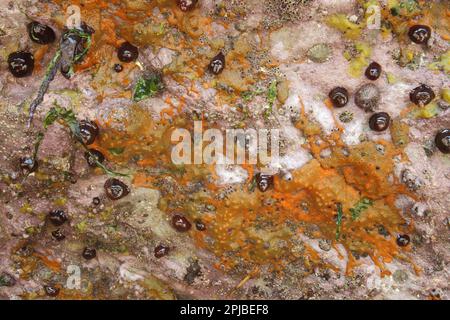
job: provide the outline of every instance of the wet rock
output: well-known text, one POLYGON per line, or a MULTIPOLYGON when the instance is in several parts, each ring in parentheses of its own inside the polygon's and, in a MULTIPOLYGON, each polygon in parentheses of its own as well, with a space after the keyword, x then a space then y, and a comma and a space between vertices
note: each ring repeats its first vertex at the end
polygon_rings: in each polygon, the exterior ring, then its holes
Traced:
POLYGON ((157 237, 163 239, 167 239, 176 236, 176 231, 167 222, 167 214, 162 211, 158 208, 158 203, 160 198, 160 194, 158 190, 143 188, 137 188, 132 192, 124 205, 124 209, 130 208, 130 215, 125 218, 125 222, 135 229, 146 233, 150 232, 157 237))
POLYGON ((73 147, 73 143, 72 139, 67 131, 67 129, 60 125, 55 124, 49 127, 40 145, 37 155, 37 159, 48 159, 48 161, 58 169, 67 171, 70 167, 67 156, 70 152, 73 147))

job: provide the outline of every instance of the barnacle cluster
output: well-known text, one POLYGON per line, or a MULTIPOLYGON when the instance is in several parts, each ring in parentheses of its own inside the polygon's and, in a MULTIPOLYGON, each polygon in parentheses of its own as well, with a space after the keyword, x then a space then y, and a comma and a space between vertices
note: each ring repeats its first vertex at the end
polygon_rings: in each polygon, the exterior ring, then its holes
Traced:
POLYGON ((308 4, 311 0, 264 0, 263 3, 264 12, 267 16, 266 21, 265 19, 266 26, 279 26, 284 23, 297 21, 302 18, 303 18, 304 6, 308 4))

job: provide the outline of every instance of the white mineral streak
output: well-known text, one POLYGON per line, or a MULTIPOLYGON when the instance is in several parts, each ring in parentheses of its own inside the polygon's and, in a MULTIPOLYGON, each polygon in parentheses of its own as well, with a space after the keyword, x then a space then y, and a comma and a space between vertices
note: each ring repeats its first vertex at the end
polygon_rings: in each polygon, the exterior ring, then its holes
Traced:
POLYGON ((125 280, 132 281, 136 281, 144 279, 144 278, 142 275, 138 274, 136 270, 127 263, 125 263, 120 266, 119 271, 120 277, 125 280))
POLYGON ((242 168, 241 166, 235 165, 231 166, 221 165, 216 165, 215 168, 216 173, 219 178, 218 184, 220 185, 233 184, 237 184, 244 183, 248 177, 247 171, 242 168))
POLYGON ((324 103, 324 99, 319 99, 321 93, 323 92, 318 91, 307 82, 307 79, 303 79, 302 74, 296 71, 295 66, 282 66, 281 69, 286 76, 286 77, 290 82, 290 95, 286 103, 289 105, 300 106, 302 101, 307 115, 309 116, 311 120, 316 120, 322 127, 326 134, 330 134, 334 128, 336 129, 332 112, 328 108, 324 103))

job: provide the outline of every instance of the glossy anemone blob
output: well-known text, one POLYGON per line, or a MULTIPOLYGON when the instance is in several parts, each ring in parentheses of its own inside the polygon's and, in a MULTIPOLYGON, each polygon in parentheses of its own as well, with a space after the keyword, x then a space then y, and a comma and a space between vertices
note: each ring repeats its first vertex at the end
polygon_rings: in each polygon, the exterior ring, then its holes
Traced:
POLYGON ((369 121, 369 125, 371 130, 378 132, 380 132, 384 131, 389 127, 390 123, 390 115, 385 112, 380 112, 372 115, 369 121))
POLYGON ((9 70, 13 76, 17 78, 21 78, 26 77, 31 75, 34 69, 34 56, 29 52, 23 51, 19 51, 10 54, 8 58, 8 66, 9 70))
POLYGON ((204 231, 206 230, 206 226, 204 222, 200 220, 196 220, 198 221, 195 221, 196 229, 199 231, 204 231))
POLYGON ((119 73, 123 71, 123 66, 120 64, 115 64, 113 68, 115 72, 119 73))
POLYGON ((409 28, 408 35, 411 41, 417 44, 423 44, 427 43, 431 36, 431 29, 429 26, 423 25, 415 25, 409 28))
POLYGON ((410 238, 409 236, 405 234, 406 235, 398 235, 396 241, 398 246, 403 247, 407 246, 410 242, 410 238))
POLYGON ((103 163, 105 159, 104 155, 99 151, 95 149, 89 149, 89 150, 85 152, 85 157, 87 162, 90 167, 97 167, 97 163, 103 163))
POLYGON ((210 63, 208 68, 210 72, 214 74, 214 75, 218 75, 224 70, 225 66, 225 57, 223 53, 221 52, 213 58, 210 63))
POLYGON ((56 38, 55 33, 52 28, 46 25, 40 23, 36 21, 32 21, 34 22, 30 22, 27 26, 28 32, 31 40, 36 43, 46 45, 54 42, 56 38))
POLYGON ((194 9, 198 1, 199 0, 177 0, 177 4, 181 11, 186 12, 194 9))
POLYGON ((47 296, 51 297, 55 297, 59 295, 60 289, 54 286, 49 285, 45 285, 47 286, 44 286, 44 290, 47 296))
POLYGON ((179 232, 186 232, 190 230, 192 225, 191 224, 188 220, 187 218, 180 214, 175 214, 172 218, 172 226, 179 232))
POLYGON ((65 235, 63 233, 61 229, 56 229, 58 230, 53 231, 51 234, 54 239, 58 241, 61 241, 65 239, 65 235))
POLYGON ((274 182, 274 177, 271 175, 266 174, 262 173, 258 173, 255 178, 256 180, 256 184, 258 188, 261 192, 265 192, 272 188, 273 188, 274 182))
POLYGON ((66 214, 63 210, 52 210, 48 215, 49 220, 53 225, 58 227, 59 226, 63 225, 68 219, 67 215, 66 214))
POLYGON ((96 249, 94 248, 89 247, 85 247, 82 253, 83 258, 87 260, 91 260, 95 258, 96 256, 96 249))
POLYGON ((167 255, 169 253, 170 249, 168 246, 163 245, 159 244, 161 245, 156 246, 154 250, 154 256, 159 259, 160 258, 167 255))
POLYGON ((349 96, 348 90, 342 87, 336 87, 330 91, 329 96, 332 102, 334 107, 339 108, 343 107, 348 104, 349 96))
POLYGON ((137 47, 128 42, 125 42, 119 47, 118 52, 118 57, 120 61, 125 62, 132 62, 137 60, 139 55, 139 52, 137 47))
POLYGON ((449 154, 450 152, 450 129, 445 129, 438 132, 435 138, 435 143, 437 147, 441 152, 445 154, 449 154))
POLYGON ((108 198, 112 200, 118 200, 126 196, 130 193, 130 189, 129 188, 126 184, 119 180, 115 178, 110 178, 105 182, 104 187, 105 192, 108 198))
POLYGON ((380 77, 382 70, 382 69, 381 65, 376 62, 372 62, 367 68, 365 72, 365 76, 370 80, 374 81, 378 79, 380 77))
POLYGON ((97 124, 95 122, 86 120, 82 120, 79 124, 80 134, 82 142, 86 145, 88 145, 92 144, 95 140, 99 133, 99 128, 97 124))
POLYGON ((428 104, 433 100, 436 98, 435 94, 431 87, 427 85, 423 84, 413 89, 410 93, 410 100, 415 104, 420 106, 424 106, 428 104))

